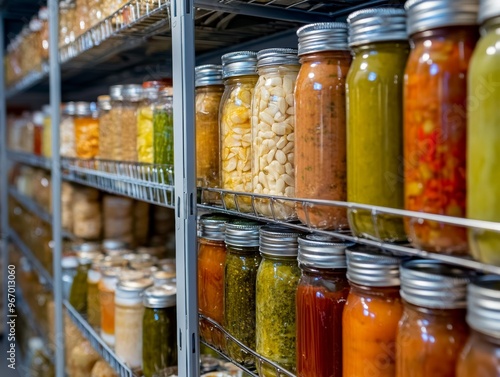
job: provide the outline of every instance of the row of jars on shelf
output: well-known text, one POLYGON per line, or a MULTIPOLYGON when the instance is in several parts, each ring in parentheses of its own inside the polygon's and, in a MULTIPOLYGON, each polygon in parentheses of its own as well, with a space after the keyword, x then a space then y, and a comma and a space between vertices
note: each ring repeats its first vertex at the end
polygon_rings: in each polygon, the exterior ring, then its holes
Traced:
MULTIPOLYGON (((500 278, 496 276, 479 276, 471 271, 430 260, 402 258, 369 247, 355 246, 327 236, 299 234, 292 229, 209 214, 200 218, 198 266, 198 301, 200 313, 216 321, 237 339, 263 356, 300 377, 321 377, 340 376, 423 377, 428 375, 446 377, 499 377, 500 278)), ((208 323, 201 322, 200 335, 209 343, 223 350, 240 363, 251 365, 256 361, 208 323)), ((256 363, 260 377, 275 377, 275 369, 267 364, 256 363)))

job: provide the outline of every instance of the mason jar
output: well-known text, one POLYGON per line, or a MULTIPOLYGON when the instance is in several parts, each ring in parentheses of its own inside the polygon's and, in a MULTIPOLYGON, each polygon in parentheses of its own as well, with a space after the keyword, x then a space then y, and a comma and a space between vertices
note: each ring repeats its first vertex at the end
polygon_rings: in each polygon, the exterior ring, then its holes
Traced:
POLYGON ((154 163, 159 164, 173 166, 174 162, 174 146, 173 123, 173 103, 172 88, 166 88, 159 92, 158 100, 156 101, 153 113, 153 128, 154 132, 153 139, 153 147, 154 163))
POLYGON ((103 257, 102 254, 96 251, 82 251, 77 254, 78 261, 78 265, 74 279, 71 288, 69 296, 69 302, 73 307, 76 310, 81 313, 86 313, 87 309, 87 289, 88 291, 87 278, 88 272, 93 261, 103 257))
POLYGON ((69 102, 64 104, 62 111, 60 127, 60 153, 62 157, 75 157, 76 155, 75 137, 74 124, 74 118, 76 109, 75 102, 69 102))
POLYGON ((138 107, 137 114, 137 152, 138 162, 151 164, 154 162, 153 139, 154 134, 153 123, 153 118, 154 104, 158 101, 159 89, 154 86, 143 89, 143 97, 138 107))
POLYGON ((122 160, 122 157, 120 143, 120 137, 121 123, 123 104, 123 85, 114 85, 110 87, 109 95, 111 100, 109 114, 111 122, 106 124, 108 127, 101 131, 105 136, 103 150, 106 151, 106 156, 111 160, 122 160))
POLYGON ((100 302, 101 310, 100 308, 101 318, 100 322, 101 324, 101 329, 100 334, 105 343, 111 346, 115 346, 115 292, 116 288, 122 268, 120 267, 110 267, 102 272, 102 277, 98 285, 100 302))
POLYGON ((114 126, 111 109, 111 97, 107 95, 102 95, 97 97, 97 101, 99 118, 99 158, 103 160, 112 160, 112 145, 111 145, 115 130, 113 127, 114 126))
POLYGON ((143 91, 142 86, 137 84, 131 84, 129 85, 124 85, 122 89, 122 95, 123 99, 121 113, 121 123, 120 128, 114 130, 114 132, 118 133, 121 149, 121 161, 136 162, 137 160, 137 112, 139 104, 142 99, 143 91))
POLYGON ((75 107, 76 105, 74 121, 76 156, 83 159, 91 159, 97 157, 99 150, 99 122, 96 113, 95 103, 86 102, 76 102, 75 107))

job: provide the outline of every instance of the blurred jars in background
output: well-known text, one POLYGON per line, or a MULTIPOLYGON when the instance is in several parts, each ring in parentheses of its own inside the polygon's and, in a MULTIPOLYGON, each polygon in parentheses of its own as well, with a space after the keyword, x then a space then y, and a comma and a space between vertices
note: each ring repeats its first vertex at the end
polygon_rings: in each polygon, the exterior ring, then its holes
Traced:
POLYGON ((75 116, 74 121, 75 134, 76 154, 78 158, 89 159, 94 158, 98 155, 99 149, 99 123, 95 109, 95 104, 86 102, 76 102, 75 116))
POLYGON ((111 107, 109 111, 109 116, 111 120, 108 124, 107 120, 104 124, 104 129, 99 130, 104 138, 103 142, 104 144, 101 149, 105 156, 101 156, 102 159, 116 160, 120 161, 122 158, 120 143, 121 121, 123 105, 123 85, 115 85, 110 87, 110 91, 111 107))
POLYGON ((75 133, 74 124, 74 118, 76 111, 76 106, 75 102, 70 102, 63 104, 61 119, 60 130, 60 153, 62 157, 75 157, 76 155, 75 133))
POLYGON ((137 156, 138 162, 145 163, 154 163, 154 150, 153 139, 154 135, 153 118, 154 105, 158 101, 159 91, 157 87, 149 87, 143 89, 143 97, 138 107, 137 114, 137 156))
POLYGON ((121 161, 133 162, 137 161, 137 110, 142 97, 142 85, 130 84, 132 85, 124 85, 122 89, 122 94, 123 100, 122 104, 120 128, 112 130, 118 133, 119 143, 121 150, 121 161))
POLYGON ((99 150, 98 157, 102 160, 110 160, 112 157, 112 150, 111 143, 114 137, 116 136, 111 133, 115 132, 113 128, 114 125, 111 110, 111 97, 107 95, 101 95, 97 97, 97 102, 99 118, 99 150))
POLYGON ((43 130, 42 152, 43 156, 51 158, 52 154, 52 133, 51 110, 51 105, 45 105, 42 107, 43 119, 43 124, 44 132, 43 130))

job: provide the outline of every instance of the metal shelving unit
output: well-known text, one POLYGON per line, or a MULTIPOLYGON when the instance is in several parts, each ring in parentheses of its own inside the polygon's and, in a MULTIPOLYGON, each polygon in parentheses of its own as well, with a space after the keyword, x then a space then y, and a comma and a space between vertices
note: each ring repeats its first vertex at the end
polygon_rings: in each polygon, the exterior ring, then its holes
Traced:
POLYGON ((34 167, 42 168, 48 170, 51 168, 51 159, 45 157, 32 154, 20 151, 7 150, 7 157, 11 162, 15 162, 34 167))

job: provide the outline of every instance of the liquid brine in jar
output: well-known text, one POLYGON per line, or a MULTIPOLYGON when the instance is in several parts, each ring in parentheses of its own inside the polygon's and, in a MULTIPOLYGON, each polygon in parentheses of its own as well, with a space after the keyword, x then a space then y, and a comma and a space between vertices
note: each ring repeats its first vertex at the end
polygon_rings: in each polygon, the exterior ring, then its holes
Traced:
MULTIPOLYGON (((221 164, 220 169, 222 189, 246 193, 252 193, 251 146, 252 142, 251 125, 251 103, 257 78, 256 67, 257 53, 248 51, 240 51, 226 54, 222 56, 222 67, 225 88, 221 102, 220 113, 220 140, 221 164)), ((248 212, 252 210, 250 197, 241 197, 237 199, 232 195, 226 195, 224 199, 226 207, 230 209, 238 208, 242 211, 248 212)))
MULTIPOLYGON (((346 111, 345 82, 352 59, 347 45, 347 23, 319 23, 304 26, 297 31, 299 42, 298 54, 302 65, 298 75, 295 90, 296 131, 295 138, 295 171, 296 181, 295 194, 297 198, 346 201, 347 197, 346 172, 346 111)), ((299 203, 297 213, 300 221, 315 228, 330 229, 344 229, 348 227, 346 209, 337 207, 313 205, 305 208, 299 203)))
MULTIPOLYGON (((405 71, 404 98, 404 147, 405 209, 449 216, 464 217, 466 200, 466 156, 467 78, 469 62, 478 37, 477 16, 479 0, 411 0, 405 4, 408 18, 408 30, 411 40, 412 48, 405 71), (429 4, 433 5, 433 11, 429 14, 429 4)), ((431 221, 417 222, 415 218, 406 221, 408 235, 414 246, 436 252, 463 254, 467 253, 467 229, 431 221)))

